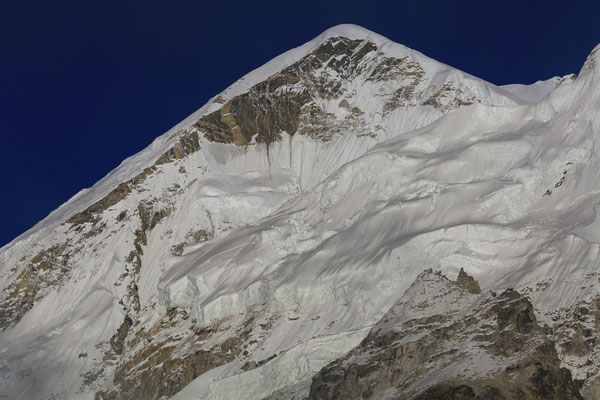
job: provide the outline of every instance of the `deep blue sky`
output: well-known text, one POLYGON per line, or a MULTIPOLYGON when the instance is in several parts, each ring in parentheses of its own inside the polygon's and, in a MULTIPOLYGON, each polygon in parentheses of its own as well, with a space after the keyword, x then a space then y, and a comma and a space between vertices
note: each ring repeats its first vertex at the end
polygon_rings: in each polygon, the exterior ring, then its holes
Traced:
POLYGON ((494 7, 483 1, 399 1, 337 2, 296 0, 272 2, 240 1, 152 1, 63 1, 26 1, 4 2, 0 7, 0 191, 0 245, 5 244, 30 227, 81 189, 92 185, 126 158, 147 146, 152 140, 204 104, 207 100, 246 73, 285 51, 302 44, 329 27, 342 23, 358 24, 422 52, 431 57, 497 84, 525 83, 578 71, 592 48, 600 42, 600 2, 497 1, 494 7))

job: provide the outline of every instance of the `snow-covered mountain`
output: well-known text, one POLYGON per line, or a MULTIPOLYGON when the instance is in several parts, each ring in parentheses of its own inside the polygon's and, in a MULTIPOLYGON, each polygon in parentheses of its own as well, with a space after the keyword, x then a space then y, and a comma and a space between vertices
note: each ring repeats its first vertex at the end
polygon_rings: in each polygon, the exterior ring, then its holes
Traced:
POLYGON ((600 226, 595 217, 600 194, 597 172, 600 166, 600 53, 598 46, 589 56, 579 74, 526 85, 495 86, 357 26, 340 25, 248 74, 141 152, 128 159, 93 187, 82 191, 42 221, 0 250, 0 399, 172 399, 438 398, 443 395, 506 398, 597 398, 600 394, 600 271, 598 265, 600 226))

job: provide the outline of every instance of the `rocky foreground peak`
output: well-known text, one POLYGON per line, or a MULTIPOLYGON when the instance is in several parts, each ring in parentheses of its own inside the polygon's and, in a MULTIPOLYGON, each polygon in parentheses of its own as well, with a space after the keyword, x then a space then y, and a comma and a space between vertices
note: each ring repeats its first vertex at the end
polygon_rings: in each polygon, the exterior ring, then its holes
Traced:
POLYGON ((478 282, 472 277, 467 274, 462 266, 457 277, 456 282, 460 287, 466 290, 470 293, 475 294, 480 294, 481 290, 478 282))
POLYGON ((498 294, 490 292, 480 296, 471 292, 472 284, 478 284, 461 270, 460 281, 452 282, 442 275, 429 272, 420 275, 412 286, 387 315, 373 327, 365 339, 348 354, 323 368, 313 379, 309 399, 359 399, 386 398, 423 400, 433 399, 582 399, 568 369, 562 368, 553 343, 536 319, 532 304, 518 292, 510 289, 498 294), (424 317, 419 315, 406 319, 402 318, 407 308, 420 309, 424 317), (415 298, 413 294, 415 287, 420 287, 421 296, 415 298), (461 285, 467 277, 470 284, 464 291, 461 285), (423 289, 427 287, 436 289, 423 296, 423 289))

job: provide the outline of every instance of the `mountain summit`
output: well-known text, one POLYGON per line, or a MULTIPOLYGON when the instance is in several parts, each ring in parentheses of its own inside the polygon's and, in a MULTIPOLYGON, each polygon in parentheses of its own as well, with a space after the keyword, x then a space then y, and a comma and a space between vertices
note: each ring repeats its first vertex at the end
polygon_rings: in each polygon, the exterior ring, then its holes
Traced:
POLYGON ((600 83, 597 47, 588 58, 579 74, 525 85, 495 86, 355 25, 339 25, 249 73, 139 153, 131 157, 91 188, 85 189, 0 251, 0 399, 178 399, 469 398, 594 399, 600 395, 600 276, 599 261, 600 225, 597 220, 600 116, 600 83))

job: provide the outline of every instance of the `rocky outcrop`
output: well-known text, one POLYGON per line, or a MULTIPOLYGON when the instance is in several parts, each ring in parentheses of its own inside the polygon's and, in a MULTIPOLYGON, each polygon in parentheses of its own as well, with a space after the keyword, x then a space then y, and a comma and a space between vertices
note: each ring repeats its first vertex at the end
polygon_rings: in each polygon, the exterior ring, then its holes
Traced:
POLYGON ((157 170, 157 166, 178 160, 199 150, 200 146, 197 132, 180 131, 174 137, 178 138, 176 144, 159 157, 152 167, 146 168, 140 173, 133 178, 120 184, 105 196, 84 210, 70 217, 66 222, 75 226, 88 222, 95 223, 102 212, 115 205, 127 197, 134 190, 139 189, 139 185, 144 182, 146 178, 157 170))
POLYGON ((94 222, 94 216, 123 200, 131 191, 131 186, 130 182, 125 182, 120 184, 114 189, 110 191, 107 195, 81 212, 76 214, 69 218, 66 222, 73 225, 77 225, 88 222, 94 222))
POLYGON ((460 106, 470 105, 477 101, 475 97, 466 98, 456 86, 454 82, 450 81, 441 86, 437 91, 423 102, 424 105, 430 105, 443 111, 447 111, 460 106))
POLYGON ((417 400, 436 399, 582 399, 579 391, 568 370, 560 367, 560 361, 546 330, 537 323, 531 303, 519 293, 510 289, 498 294, 492 292, 482 295, 477 283, 462 270, 457 281, 453 282, 429 270, 421 274, 400 300, 372 330, 364 341, 346 356, 326 366, 314 377, 310 392, 310 399, 367 399, 380 397, 417 400))
POLYGON ((190 154, 194 153, 200 149, 199 138, 197 132, 182 131, 175 134, 179 139, 175 145, 158 158, 154 165, 157 166, 181 159, 190 154))
POLYGON ((189 246, 204 242, 211 239, 214 235, 214 232, 209 231, 205 229, 200 229, 187 233, 185 241, 171 247, 171 254, 175 256, 180 256, 183 254, 185 246, 189 246))
POLYGON ((553 337, 557 344, 557 350, 565 365, 577 372, 575 377, 582 386, 581 391, 586 399, 594 399, 600 397, 600 370, 598 366, 600 359, 600 349, 598 345, 600 341, 600 297, 596 296, 589 301, 582 301, 571 307, 557 310, 552 317, 553 325, 552 324, 553 337))
POLYGON ((150 329, 141 328, 134 326, 130 327, 131 321, 125 321, 111 342, 111 348, 106 356, 120 355, 127 351, 118 364, 113 379, 114 389, 97 392, 95 398, 99 400, 146 399, 153 400, 172 396, 199 375, 209 370, 232 361, 242 353, 252 329, 253 315, 249 314, 237 328, 228 332, 228 337, 220 339, 217 343, 211 341, 226 329, 231 328, 226 321, 217 321, 213 325, 199 329, 194 328, 194 321, 189 321, 186 311, 175 309, 168 310, 167 315, 150 329), (169 332, 179 331, 179 335, 169 335, 169 332))
POLYGON ((114 189, 110 191, 107 195, 84 210, 70 217, 66 222, 76 227, 77 226, 88 222, 94 224, 99 221, 99 215, 106 210, 126 198, 136 186, 143 182, 147 176, 153 173, 156 169, 156 167, 152 168, 147 168, 131 180, 121 183, 114 189))
POLYGON ((474 278, 470 276, 465 272, 463 268, 461 268, 458 275, 456 280, 456 284, 463 289, 472 294, 481 294, 481 290, 478 282, 474 278))
POLYGON ((463 95, 449 82, 432 95, 427 97, 418 87, 425 79, 425 73, 420 64, 407 56, 401 58, 385 57, 373 42, 362 40, 353 40, 341 37, 336 37, 327 40, 308 55, 264 81, 252 87, 248 92, 230 99, 218 110, 199 119, 194 126, 212 141, 244 145, 253 141, 267 144, 280 140, 282 133, 309 135, 320 140, 329 140, 336 131, 346 131, 349 125, 360 125, 360 109, 341 120, 323 107, 326 102, 335 99, 343 106, 353 94, 347 83, 360 76, 366 82, 385 82, 392 89, 380 94, 386 97, 385 105, 382 111, 388 113, 398 108, 417 105, 432 105, 444 111, 463 105, 470 104, 476 99, 462 100, 463 95))
POLYGON ((15 325, 50 288, 59 284, 70 270, 68 246, 68 243, 60 243, 40 252, 30 260, 30 262, 22 271, 12 283, 8 285, 0 295, 0 332, 15 325))
POLYGON ((331 128, 331 117, 318 103, 319 99, 343 98, 342 80, 359 73, 361 63, 368 55, 376 50, 376 46, 371 42, 341 38, 333 38, 325 42, 310 54, 299 61, 251 88, 248 92, 235 97, 224 104, 222 108, 201 118, 195 125, 200 131, 205 132, 205 137, 212 141, 242 145, 249 143, 254 135, 256 142, 268 144, 280 140, 280 136, 284 131, 291 135, 297 132, 317 136, 320 127, 331 128), (332 74, 338 75, 340 79, 331 79, 332 74))

